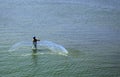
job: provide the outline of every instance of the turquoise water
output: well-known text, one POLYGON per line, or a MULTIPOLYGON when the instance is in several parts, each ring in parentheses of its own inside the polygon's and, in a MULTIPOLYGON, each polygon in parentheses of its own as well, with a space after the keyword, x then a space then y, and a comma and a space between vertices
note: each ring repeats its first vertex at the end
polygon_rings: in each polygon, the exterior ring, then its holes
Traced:
POLYGON ((51 1, 52 0, 45 0, 47 1, 39 0, 34 1, 32 0, 28 0, 24 1, 24 0, 19 1, 15 0, 10 1, 8 0, 1 0, 0 3, 0 60, 0 77, 119 77, 120 75, 119 71, 120 71, 120 28, 119 24, 120 16, 120 11, 119 7, 120 1, 114 0, 115 1, 103 0, 99 1, 95 0, 90 1, 88 0, 63 0, 59 1, 55 0, 51 1), (34 35, 41 40, 38 44, 38 50, 32 50, 32 44, 31 40, 34 35))

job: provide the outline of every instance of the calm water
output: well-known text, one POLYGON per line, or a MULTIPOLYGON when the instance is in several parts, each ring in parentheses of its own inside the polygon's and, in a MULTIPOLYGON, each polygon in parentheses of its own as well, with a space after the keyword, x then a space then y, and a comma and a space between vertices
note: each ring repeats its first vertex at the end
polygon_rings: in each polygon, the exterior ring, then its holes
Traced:
POLYGON ((120 1, 116 0, 112 1, 108 0, 104 1, 105 0, 91 0, 93 1, 85 0, 63 0, 59 1, 55 0, 45 0, 47 1, 39 0, 19 0, 21 1, 13 0, 1 0, 0 3, 0 60, 0 77, 120 77, 120 20, 120 8, 119 10, 120 1), (63 52, 64 47, 67 50, 68 54, 62 55, 55 52, 58 52, 55 48, 54 52, 49 50, 41 50, 40 48, 45 49, 39 46, 38 45, 39 50, 36 52, 31 49, 31 40, 34 35, 41 39, 41 41, 48 41, 48 43, 44 43, 48 46, 48 49, 51 44, 53 46, 49 48, 55 47, 55 44, 57 44, 59 49, 61 45, 63 48, 59 52, 63 52), (9 51, 15 44, 18 48, 11 52, 9 51), (50 40, 52 43, 48 44, 50 40), (28 43, 24 44, 23 41, 28 43))

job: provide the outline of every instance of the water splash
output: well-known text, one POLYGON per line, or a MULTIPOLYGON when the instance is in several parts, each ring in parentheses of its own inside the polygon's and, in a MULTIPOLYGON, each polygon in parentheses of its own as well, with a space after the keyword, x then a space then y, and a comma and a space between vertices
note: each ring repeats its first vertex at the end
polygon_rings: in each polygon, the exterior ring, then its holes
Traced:
MULTIPOLYGON (((54 43, 50 41, 42 41, 38 42, 37 46, 37 50, 41 52, 38 53, 49 54, 47 53, 52 54, 59 54, 64 55, 68 54, 68 51, 61 45, 54 43), (47 51, 47 52, 46 53, 46 51, 47 51)), ((8 50, 12 52, 15 51, 20 51, 21 53, 24 52, 30 52, 28 51, 32 50, 32 42, 28 42, 22 41, 23 42, 19 42, 13 45, 13 46, 8 50)))

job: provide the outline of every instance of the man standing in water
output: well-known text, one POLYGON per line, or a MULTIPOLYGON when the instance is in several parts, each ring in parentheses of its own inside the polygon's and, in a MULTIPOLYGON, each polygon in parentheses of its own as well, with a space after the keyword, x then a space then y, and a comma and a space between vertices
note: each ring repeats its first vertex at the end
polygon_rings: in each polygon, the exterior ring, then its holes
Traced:
POLYGON ((34 36, 32 41, 35 49, 37 49, 37 41, 41 41, 35 38, 37 37, 34 36))

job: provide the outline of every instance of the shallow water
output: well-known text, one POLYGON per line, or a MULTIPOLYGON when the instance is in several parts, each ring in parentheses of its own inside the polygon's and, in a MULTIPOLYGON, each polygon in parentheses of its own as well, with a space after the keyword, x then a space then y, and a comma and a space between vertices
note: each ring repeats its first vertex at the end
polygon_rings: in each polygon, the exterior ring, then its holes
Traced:
POLYGON ((25 0, 18 1, 14 0, 10 1, 8 0, 0 1, 0 41, 1 39, 0 46, 0 77, 56 77, 119 77, 120 65, 120 59, 119 61, 120 55, 120 28, 119 24, 120 16, 120 12, 119 5, 120 1, 115 0, 110 2, 108 0, 104 1, 104 0, 99 1, 95 0, 90 1, 86 0, 85 1, 81 0, 69 0, 71 1, 63 0, 59 1, 55 0, 54 1, 48 0, 45 1, 41 0, 32 1, 34 0, 29 0, 23 1, 25 0), (63 55, 56 53, 52 53, 48 50, 41 50, 35 51, 31 49, 31 40, 34 35, 42 41, 46 40, 61 46, 67 50, 67 55, 63 55), (13 45, 20 43, 21 41, 30 42, 29 47, 24 46, 24 44, 20 44, 24 48, 20 48, 12 52, 9 51, 13 45))

